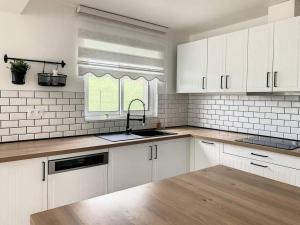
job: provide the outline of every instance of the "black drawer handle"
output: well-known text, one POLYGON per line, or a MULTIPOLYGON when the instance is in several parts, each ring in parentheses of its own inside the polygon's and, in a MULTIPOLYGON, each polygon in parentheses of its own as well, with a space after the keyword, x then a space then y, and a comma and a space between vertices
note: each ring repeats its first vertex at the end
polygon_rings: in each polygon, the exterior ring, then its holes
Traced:
POLYGON ((200 141, 205 144, 214 145, 214 143, 205 141, 200 141))
POLYGON ((269 156, 262 155, 254 153, 251 153, 251 155, 258 156, 259 157, 268 158, 269 156))
POLYGON ((46 162, 42 162, 42 181, 45 181, 46 179, 46 162))
POLYGON ((264 168, 268 168, 268 166, 265 166, 251 162, 251 166, 252 165, 264 168))

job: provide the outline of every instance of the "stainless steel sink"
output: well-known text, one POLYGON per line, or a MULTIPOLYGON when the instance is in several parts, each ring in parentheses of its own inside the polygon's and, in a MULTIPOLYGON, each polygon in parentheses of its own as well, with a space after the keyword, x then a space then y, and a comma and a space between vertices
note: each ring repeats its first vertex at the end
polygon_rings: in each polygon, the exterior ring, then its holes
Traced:
POLYGON ((134 131, 130 134, 128 134, 125 132, 120 133, 116 133, 100 135, 99 138, 100 138, 113 142, 125 141, 139 139, 154 137, 164 136, 171 135, 175 135, 176 133, 167 132, 163 131, 155 130, 143 130, 141 131, 134 131))

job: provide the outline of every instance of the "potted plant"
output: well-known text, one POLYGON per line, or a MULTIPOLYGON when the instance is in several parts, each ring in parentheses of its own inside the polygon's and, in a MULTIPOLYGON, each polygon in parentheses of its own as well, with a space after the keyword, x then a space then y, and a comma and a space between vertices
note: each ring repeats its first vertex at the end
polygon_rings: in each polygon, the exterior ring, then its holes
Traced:
POLYGON ((11 66, 10 68, 12 75, 12 83, 20 85, 25 83, 25 76, 27 72, 30 68, 30 65, 25 62, 23 61, 25 60, 16 60, 12 62, 10 62, 11 66))

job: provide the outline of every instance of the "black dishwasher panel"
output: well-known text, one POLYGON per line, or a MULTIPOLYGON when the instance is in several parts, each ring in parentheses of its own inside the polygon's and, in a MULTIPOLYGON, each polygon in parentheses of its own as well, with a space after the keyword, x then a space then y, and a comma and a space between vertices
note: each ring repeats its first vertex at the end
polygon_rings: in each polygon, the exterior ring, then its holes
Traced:
POLYGON ((108 152, 107 152, 102 153, 89 155, 86 155, 75 157, 59 159, 55 160, 51 160, 48 162, 49 170, 49 175, 57 173, 68 172, 66 171, 76 170, 89 167, 108 164, 108 152))

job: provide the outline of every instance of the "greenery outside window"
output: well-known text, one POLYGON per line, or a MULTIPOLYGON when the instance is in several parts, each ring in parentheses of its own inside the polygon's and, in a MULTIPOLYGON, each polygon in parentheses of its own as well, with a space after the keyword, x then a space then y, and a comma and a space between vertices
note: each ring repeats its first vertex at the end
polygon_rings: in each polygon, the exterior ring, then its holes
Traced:
MULTIPOLYGON (((157 81, 148 81, 144 78, 134 79, 125 76, 125 77, 118 79, 108 75, 97 77, 91 74, 85 75, 85 116, 86 120, 96 120, 117 119, 121 119, 125 118, 130 101, 137 98, 144 101, 146 109, 146 114, 149 116, 157 116, 157 81)), ((132 104, 131 111, 136 114, 142 114, 143 108, 140 103, 137 102, 132 104)))

